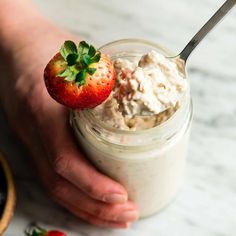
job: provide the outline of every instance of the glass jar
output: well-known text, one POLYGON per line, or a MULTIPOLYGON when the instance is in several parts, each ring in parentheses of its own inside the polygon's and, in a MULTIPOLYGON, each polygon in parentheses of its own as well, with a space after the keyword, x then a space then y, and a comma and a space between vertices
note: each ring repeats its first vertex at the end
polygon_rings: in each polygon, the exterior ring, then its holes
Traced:
MULTIPOLYGON (((109 176, 123 185, 128 192, 129 199, 134 201, 137 205, 140 211, 140 216, 145 217, 154 214, 170 203, 171 200, 175 197, 183 182, 189 136, 190 125, 192 118, 192 106, 189 88, 181 99, 181 104, 177 111, 165 122, 153 128, 138 131, 122 130, 112 127, 93 116, 93 110, 71 111, 71 124, 75 132, 77 139, 84 149, 92 163, 102 172, 109 176)), ((101 52, 109 55, 112 60, 119 58, 124 58, 133 60, 150 51, 154 50, 167 56, 172 54, 156 44, 141 40, 135 39, 127 39, 113 42, 106 45, 100 48, 101 52)))

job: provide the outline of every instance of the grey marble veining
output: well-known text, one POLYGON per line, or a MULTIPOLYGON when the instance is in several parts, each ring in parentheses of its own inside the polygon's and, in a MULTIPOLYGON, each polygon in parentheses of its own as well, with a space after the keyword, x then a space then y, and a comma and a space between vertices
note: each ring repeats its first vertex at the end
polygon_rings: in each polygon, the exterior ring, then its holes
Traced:
MULTIPOLYGON (((181 236, 236 236, 236 101, 236 7, 196 50, 188 62, 188 74, 191 81, 191 87, 194 106, 194 117, 188 159, 188 164, 185 184, 181 192, 173 203, 159 214, 136 223, 127 230, 116 230, 100 229, 82 222, 51 201, 39 184, 27 160, 27 154, 8 127, 3 111, 0 111, 0 149, 6 153, 13 167, 17 186, 18 200, 15 216, 5 236, 23 235, 23 230, 27 223, 33 220, 50 228, 57 227, 67 231, 69 235, 88 236, 181 236)), ((157 42, 169 48, 176 53, 180 51, 197 30, 214 12, 223 2, 223 0, 175 0, 168 2, 157 0, 109 0, 50 0, 34 0, 44 14, 57 24, 77 35, 82 39, 88 40, 98 46, 113 40, 124 38, 143 38, 157 42)))

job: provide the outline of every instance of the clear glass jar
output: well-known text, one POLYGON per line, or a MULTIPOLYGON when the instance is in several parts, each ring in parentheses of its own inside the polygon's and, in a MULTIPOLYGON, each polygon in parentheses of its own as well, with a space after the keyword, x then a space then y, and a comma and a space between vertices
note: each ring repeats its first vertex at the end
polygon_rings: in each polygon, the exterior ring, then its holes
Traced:
MULTIPOLYGON (((130 199, 136 203, 140 211, 140 216, 145 217, 154 214, 170 203, 182 185, 183 181, 188 143, 190 126, 192 118, 192 106, 189 89, 188 89, 182 98, 181 105, 175 113, 165 122, 153 128, 139 131, 120 130, 112 127, 97 119, 93 114, 92 110, 72 111, 71 116, 71 124, 75 132, 76 137, 86 152, 88 157, 97 168, 104 173, 120 183, 127 189, 130 199)), ((112 60, 119 58, 124 58, 132 60, 152 50, 155 50, 170 57, 171 53, 156 44, 141 40, 135 39, 128 39, 126 40, 121 40, 110 43, 100 48, 102 52, 109 55, 112 60)))

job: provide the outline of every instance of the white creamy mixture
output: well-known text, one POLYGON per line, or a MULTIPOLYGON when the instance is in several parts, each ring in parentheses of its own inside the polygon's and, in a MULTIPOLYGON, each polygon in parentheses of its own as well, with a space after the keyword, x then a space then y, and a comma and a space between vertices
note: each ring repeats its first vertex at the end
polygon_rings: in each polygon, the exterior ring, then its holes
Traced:
POLYGON ((116 72, 116 84, 112 93, 106 102, 94 109, 94 113, 97 118, 107 123, 116 128, 137 130, 151 128, 161 123, 166 120, 178 109, 181 98, 187 88, 187 82, 185 78, 184 73, 180 71, 176 63, 155 51, 151 51, 141 57, 141 59, 134 62, 124 59, 118 59, 114 61, 114 65, 116 72), (146 117, 142 117, 143 114, 146 117))

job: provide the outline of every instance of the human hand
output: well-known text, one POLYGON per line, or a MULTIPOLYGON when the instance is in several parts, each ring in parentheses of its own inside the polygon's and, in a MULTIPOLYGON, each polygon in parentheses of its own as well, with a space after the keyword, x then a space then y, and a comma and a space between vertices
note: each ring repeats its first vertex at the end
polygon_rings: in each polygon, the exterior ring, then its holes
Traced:
POLYGON ((43 80, 43 71, 45 66, 49 59, 53 56, 65 39, 72 38, 72 36, 62 32, 54 26, 43 20, 39 17, 32 23, 38 27, 27 30, 32 34, 22 34, 20 42, 11 49, 2 48, 0 51, 1 56, 4 56, 4 64, 0 65, 3 77, 0 80, 0 86, 1 98, 7 114, 9 118, 10 123, 20 138, 26 145, 32 157, 41 180, 44 185, 47 189, 52 198, 78 217, 90 223, 101 226, 119 228, 125 228, 139 217, 135 204, 127 200, 127 193, 123 186, 97 171, 89 162, 76 144, 70 129, 68 122, 68 110, 50 98, 45 88, 43 80), (3 79, 7 77, 7 81, 3 79))

